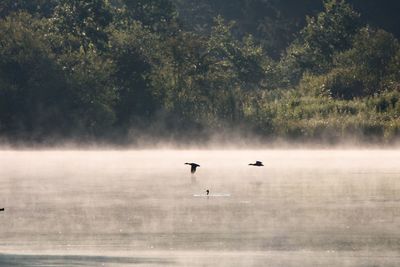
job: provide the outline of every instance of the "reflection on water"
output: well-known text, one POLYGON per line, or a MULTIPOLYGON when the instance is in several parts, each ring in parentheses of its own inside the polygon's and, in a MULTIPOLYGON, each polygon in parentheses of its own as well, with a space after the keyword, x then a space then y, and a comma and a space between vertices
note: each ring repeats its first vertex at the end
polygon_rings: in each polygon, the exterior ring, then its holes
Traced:
POLYGON ((157 266, 174 265, 173 261, 167 259, 146 257, 139 258, 125 257, 94 256, 60 255, 15 255, 11 254, 5 255, 0 255, 0 266, 28 266, 32 267, 45 266, 64 266, 68 263, 68 266, 101 266, 107 264, 107 266, 128 266, 137 265, 148 266, 155 265, 157 266))
POLYGON ((0 151, 0 207, 6 208, 0 216, 0 266, 97 266, 99 262, 112 266, 265 266, 266 260, 274 266, 397 266, 400 262, 400 228, 400 151, 289 151, 159 151, 56 151, 26 152, 0 151), (193 176, 183 162, 196 161, 202 166, 193 176), (229 194, 230 197, 204 198, 192 196, 204 194, 207 188, 214 194, 229 194), (256 160, 262 160, 266 167, 254 168, 247 165, 256 160))

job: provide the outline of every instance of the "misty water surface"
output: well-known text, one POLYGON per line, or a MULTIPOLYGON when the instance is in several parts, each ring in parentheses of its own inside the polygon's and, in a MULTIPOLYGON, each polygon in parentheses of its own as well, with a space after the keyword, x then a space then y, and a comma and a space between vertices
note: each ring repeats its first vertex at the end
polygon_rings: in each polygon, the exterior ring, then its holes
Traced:
POLYGON ((375 150, 310 150, 292 150, 221 151, 213 150, 185 151, 161 150, 137 151, 0 151, 0 206, 6 209, 0 213, 0 266, 125 266, 400 266, 400 152, 375 150), (230 197, 194 197, 195 194, 203 194, 207 188, 214 194, 230 194, 230 197), (201 164, 193 178, 190 173, 190 167, 183 164, 189 161, 201 164), (263 160, 265 167, 252 167, 247 165, 256 160, 263 160))

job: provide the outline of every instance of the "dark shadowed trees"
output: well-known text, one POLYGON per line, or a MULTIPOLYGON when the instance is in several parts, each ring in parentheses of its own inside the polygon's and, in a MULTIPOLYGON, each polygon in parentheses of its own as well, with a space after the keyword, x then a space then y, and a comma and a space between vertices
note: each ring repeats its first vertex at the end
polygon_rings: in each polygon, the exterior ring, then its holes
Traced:
POLYGON ((283 84, 296 84, 299 80, 304 72, 308 71, 315 74, 319 74, 326 73, 331 67, 333 57, 335 53, 348 49, 351 45, 353 37, 360 27, 359 14, 352 9, 350 5, 343 0, 328 0, 324 2, 324 11, 313 17, 307 17, 307 24, 300 32, 299 38, 292 43, 288 48, 285 56, 282 60, 280 67, 283 77, 283 84))
MULTIPOLYGON (((307 0, 303 1, 281 0, 210 1, 172 0, 129 1, 125 0, 62 0, 46 1, 4 0, 0 5, 0 136, 40 141, 53 137, 88 139, 131 140, 128 133, 146 129, 161 136, 192 136, 209 131, 222 131, 246 125, 245 129, 270 137, 309 138, 321 136, 329 131, 334 137, 356 130, 363 134, 380 134, 384 140, 394 139, 400 132, 400 124, 397 120, 400 110, 400 50, 396 36, 378 27, 368 26, 357 11, 358 0, 307 0)), ((364 11, 371 0, 365 0, 364 11)))

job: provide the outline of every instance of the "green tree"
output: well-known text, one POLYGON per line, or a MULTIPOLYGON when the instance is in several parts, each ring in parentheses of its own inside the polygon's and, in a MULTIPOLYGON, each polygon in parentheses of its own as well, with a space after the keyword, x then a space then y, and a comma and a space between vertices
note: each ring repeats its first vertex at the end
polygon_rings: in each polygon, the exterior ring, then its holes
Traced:
POLYGON ((265 57, 260 46, 256 45, 251 37, 247 37, 241 42, 237 41, 232 34, 233 22, 227 23, 220 17, 216 17, 210 37, 200 38, 193 34, 185 33, 180 35, 179 39, 175 38, 169 46, 172 47, 173 69, 175 84, 174 95, 180 96, 180 98, 174 96, 173 99, 180 99, 177 105, 185 110, 193 107, 191 112, 185 111, 195 117, 201 117, 217 123, 223 121, 232 122, 236 121, 242 117, 242 108, 241 100, 242 90, 253 90, 259 87, 265 77, 263 64, 265 57))
POLYGON ((72 126, 68 117, 70 95, 68 91, 68 84, 66 78, 56 62, 49 48, 46 44, 44 30, 46 24, 26 13, 15 13, 0 21, 0 35, 2 39, 0 43, 0 132, 16 137, 21 135, 28 139, 54 134, 59 134, 72 126))
POLYGON ((138 22, 134 22, 127 28, 123 30, 113 29, 111 37, 111 57, 115 66, 111 76, 116 87, 116 92, 118 96, 118 100, 116 104, 117 120, 117 124, 124 127, 128 127, 139 122, 149 121, 158 109, 160 105, 156 90, 153 83, 153 76, 160 75, 157 71, 160 63, 163 59, 159 47, 160 42, 158 36, 146 29, 138 22))
POLYGON ((137 0, 133 1, 127 0, 119 0, 120 4, 124 7, 125 16, 132 20, 140 21, 144 26, 155 32, 159 32, 165 34, 169 34, 173 33, 172 28, 176 27, 177 12, 175 6, 171 0, 137 0))
POLYGON ((63 45, 68 45, 69 35, 76 39, 80 42, 80 46, 86 51, 90 49, 97 49, 101 51, 107 47, 108 37, 106 30, 107 26, 112 22, 112 13, 107 0, 91 0, 87 1, 75 0, 61 0, 55 9, 52 21, 56 33, 61 34, 65 40, 63 45))
POLYGON ((280 63, 279 67, 288 84, 297 84, 304 71, 308 71, 315 74, 320 74, 328 72, 332 67, 332 60, 335 53, 347 50, 351 46, 353 37, 357 32, 360 27, 359 16, 344 0, 326 0, 324 3, 324 11, 320 13, 315 17, 307 17, 307 25, 301 30, 299 38, 292 43, 288 48, 285 56, 280 63))
POLYGON ((392 34, 380 29, 375 29, 368 27, 366 27, 361 29, 357 35, 355 36, 352 44, 352 48, 339 54, 335 57, 336 65, 337 66, 344 69, 352 70, 352 76, 362 82, 364 94, 371 95, 385 89, 385 82, 387 82, 387 77, 394 71, 390 68, 390 64, 394 59, 396 54, 399 50, 400 46, 397 40, 392 34))
POLYGON ((115 106, 117 99, 116 89, 111 77, 114 67, 111 60, 100 56, 93 51, 84 52, 79 50, 79 52, 69 53, 63 60, 58 63, 64 66, 71 66, 71 69, 66 68, 67 77, 69 86, 69 91, 72 96, 72 104, 70 114, 74 123, 78 133, 89 138, 96 137, 105 137, 112 132, 112 127, 116 121, 115 106))
POLYGON ((23 11, 27 12, 33 15, 37 15, 41 17, 49 17, 52 15, 54 8, 57 4, 57 0, 2 0, 0 3, 0 18, 4 18, 14 12, 18 12, 23 11))
POLYGON ((392 58, 389 64, 388 65, 388 69, 389 75, 386 77, 384 82, 386 87, 392 88, 397 90, 400 91, 400 49, 398 49, 392 58))

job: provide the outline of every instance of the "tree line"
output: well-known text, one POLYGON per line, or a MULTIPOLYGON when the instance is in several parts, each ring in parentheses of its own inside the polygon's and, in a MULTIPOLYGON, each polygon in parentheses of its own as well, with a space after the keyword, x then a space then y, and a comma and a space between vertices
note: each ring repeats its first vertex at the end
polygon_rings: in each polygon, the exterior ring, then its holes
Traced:
MULTIPOLYGON (((393 21, 396 17, 381 18, 376 11, 376 1, 312 0, 297 1, 251 0, 201 0, 197 1, 185 0, 3 0, 0 5, 0 137, 9 141, 45 142, 77 139, 83 141, 95 140, 116 143, 134 142, 143 136, 190 140, 194 138, 208 138, 212 133, 240 129, 266 139, 321 140, 334 143, 351 138, 365 141, 394 142, 400 134, 400 49, 393 21), (356 7, 369 15, 364 17, 356 7)), ((391 10, 396 10, 400 5, 392 2, 391 10)))

